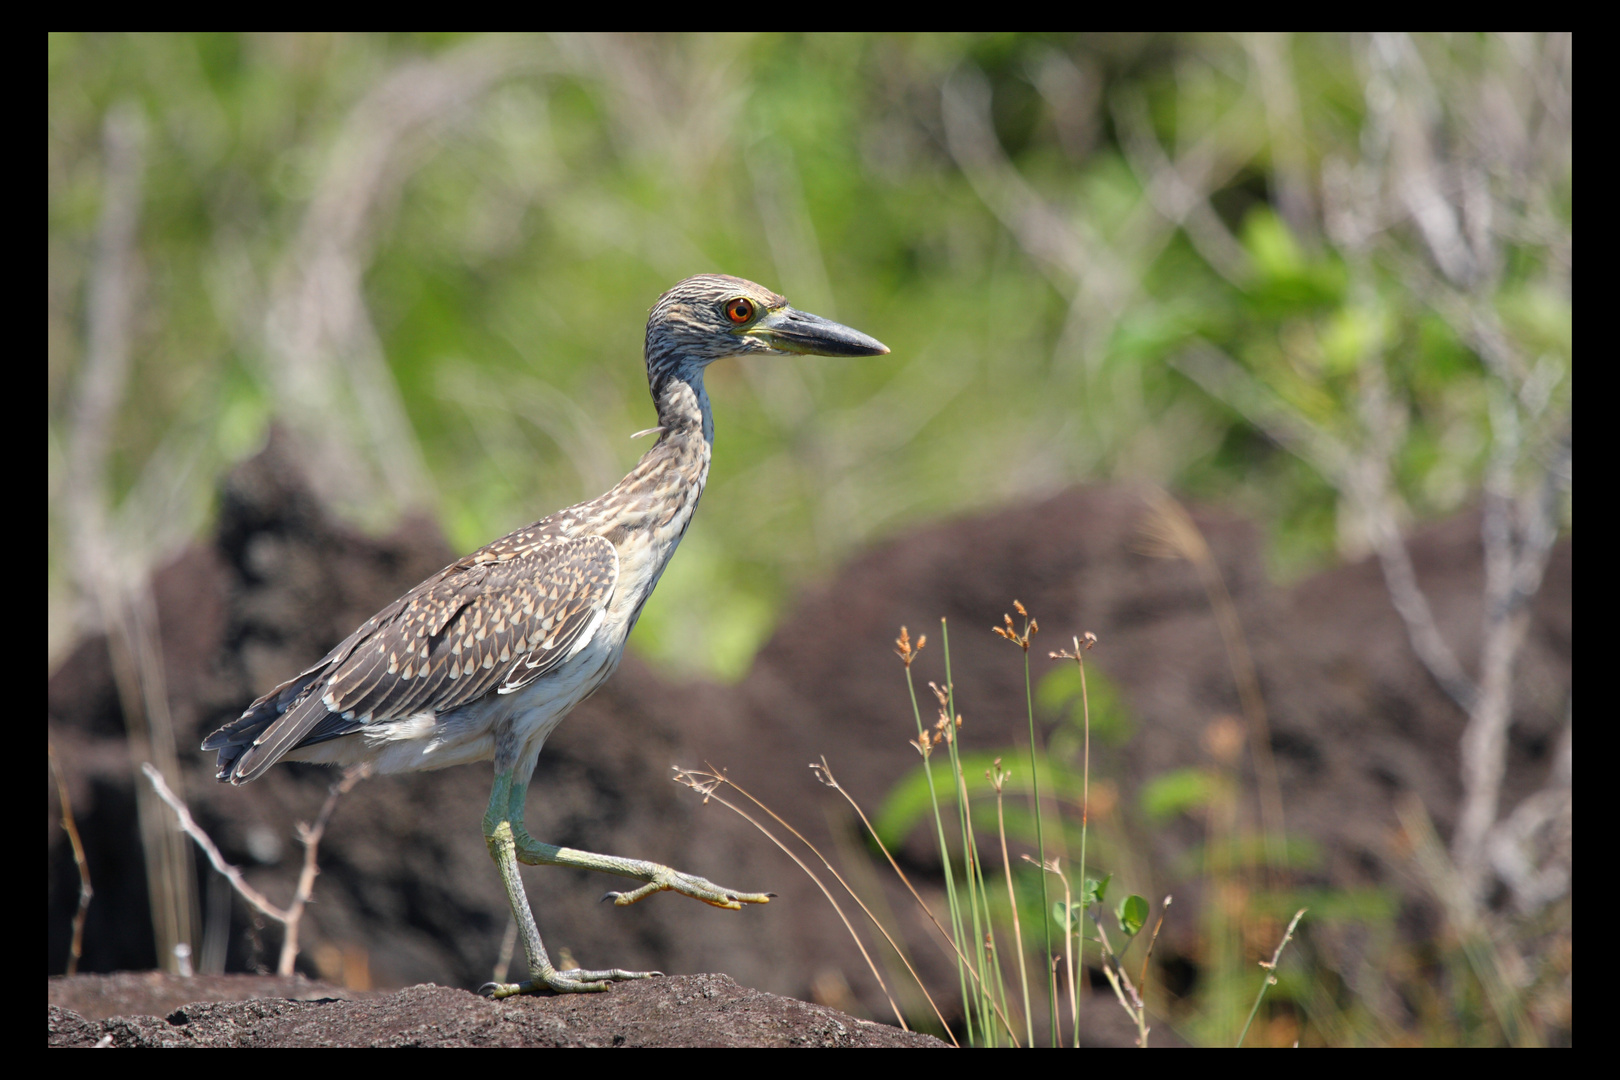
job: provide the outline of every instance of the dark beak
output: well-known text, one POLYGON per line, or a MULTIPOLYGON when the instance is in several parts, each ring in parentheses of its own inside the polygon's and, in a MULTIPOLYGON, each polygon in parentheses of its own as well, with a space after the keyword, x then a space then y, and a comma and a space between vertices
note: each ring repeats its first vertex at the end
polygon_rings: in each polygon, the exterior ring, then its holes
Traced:
POLYGON ((787 353, 845 357, 884 355, 890 352, 889 348, 875 339, 853 329, 824 318, 788 307, 784 307, 769 314, 748 330, 748 334, 766 338, 773 348, 787 353))

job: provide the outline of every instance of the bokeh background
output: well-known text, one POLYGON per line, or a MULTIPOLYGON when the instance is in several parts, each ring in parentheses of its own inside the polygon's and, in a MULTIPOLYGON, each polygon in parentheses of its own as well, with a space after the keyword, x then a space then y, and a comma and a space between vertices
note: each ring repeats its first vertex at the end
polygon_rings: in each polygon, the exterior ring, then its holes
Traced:
POLYGON ((273 421, 288 432, 323 503, 357 528, 381 534, 410 512, 429 513, 461 552, 615 483, 645 447, 627 437, 654 422, 639 355, 647 307, 677 279, 712 270, 752 278, 889 344, 888 358, 716 365, 707 375, 718 435, 703 507, 630 642, 666 675, 741 679, 791 599, 854 553, 920 525, 1104 481, 1148 482, 1261 522, 1269 574, 1280 583, 1373 552, 1388 560, 1399 531, 1496 499, 1527 561, 1571 528, 1572 308, 1572 44, 1569 35, 754 35, 501 37, 417 35, 56 35, 48 37, 48 666, 53 669, 110 605, 212 525, 222 474, 263 447, 273 421))

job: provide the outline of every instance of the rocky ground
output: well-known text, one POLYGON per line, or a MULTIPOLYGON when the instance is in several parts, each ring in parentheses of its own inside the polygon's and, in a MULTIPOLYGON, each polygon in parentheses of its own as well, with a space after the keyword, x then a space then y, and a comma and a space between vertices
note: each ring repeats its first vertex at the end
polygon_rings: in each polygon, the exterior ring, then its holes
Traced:
MULTIPOLYGON (((85 976, 51 981, 52 1001, 48 1006, 48 1045, 55 1047, 542 1047, 945 1047, 938 1039, 855 1018, 822 1006, 744 988, 725 975, 692 975, 616 985, 608 993, 488 1000, 467 991, 424 983, 390 994, 354 996, 314 982, 288 989, 282 981, 249 976, 229 977, 236 985, 208 987, 211 992, 250 993, 245 999, 186 1001, 160 1016, 132 1013, 93 1019, 56 1003, 57 995, 72 999, 85 976), (254 981, 272 983, 252 993, 254 981)), ((184 994, 186 981, 160 975, 164 992, 184 994)))

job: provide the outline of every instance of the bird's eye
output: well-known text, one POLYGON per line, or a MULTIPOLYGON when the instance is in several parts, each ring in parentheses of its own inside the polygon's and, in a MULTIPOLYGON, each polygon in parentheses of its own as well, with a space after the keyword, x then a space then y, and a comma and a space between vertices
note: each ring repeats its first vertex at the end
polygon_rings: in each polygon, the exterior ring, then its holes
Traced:
POLYGON ((728 318, 735 324, 745 324, 755 316, 755 306, 751 301, 745 298, 736 298, 728 302, 725 306, 725 312, 728 318))

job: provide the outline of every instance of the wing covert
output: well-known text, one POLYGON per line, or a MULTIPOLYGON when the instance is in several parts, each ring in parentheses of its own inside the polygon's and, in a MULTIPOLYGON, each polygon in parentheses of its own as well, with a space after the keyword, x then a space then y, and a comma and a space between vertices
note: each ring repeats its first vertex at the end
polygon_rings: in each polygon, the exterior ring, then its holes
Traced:
POLYGON ((376 627, 332 668, 322 695, 327 709, 359 722, 401 718, 428 708, 441 713, 469 703, 493 691, 511 693, 551 670, 597 625, 618 580, 618 558, 610 542, 599 536, 548 542, 498 560, 475 563, 414 590, 391 619, 376 627))

